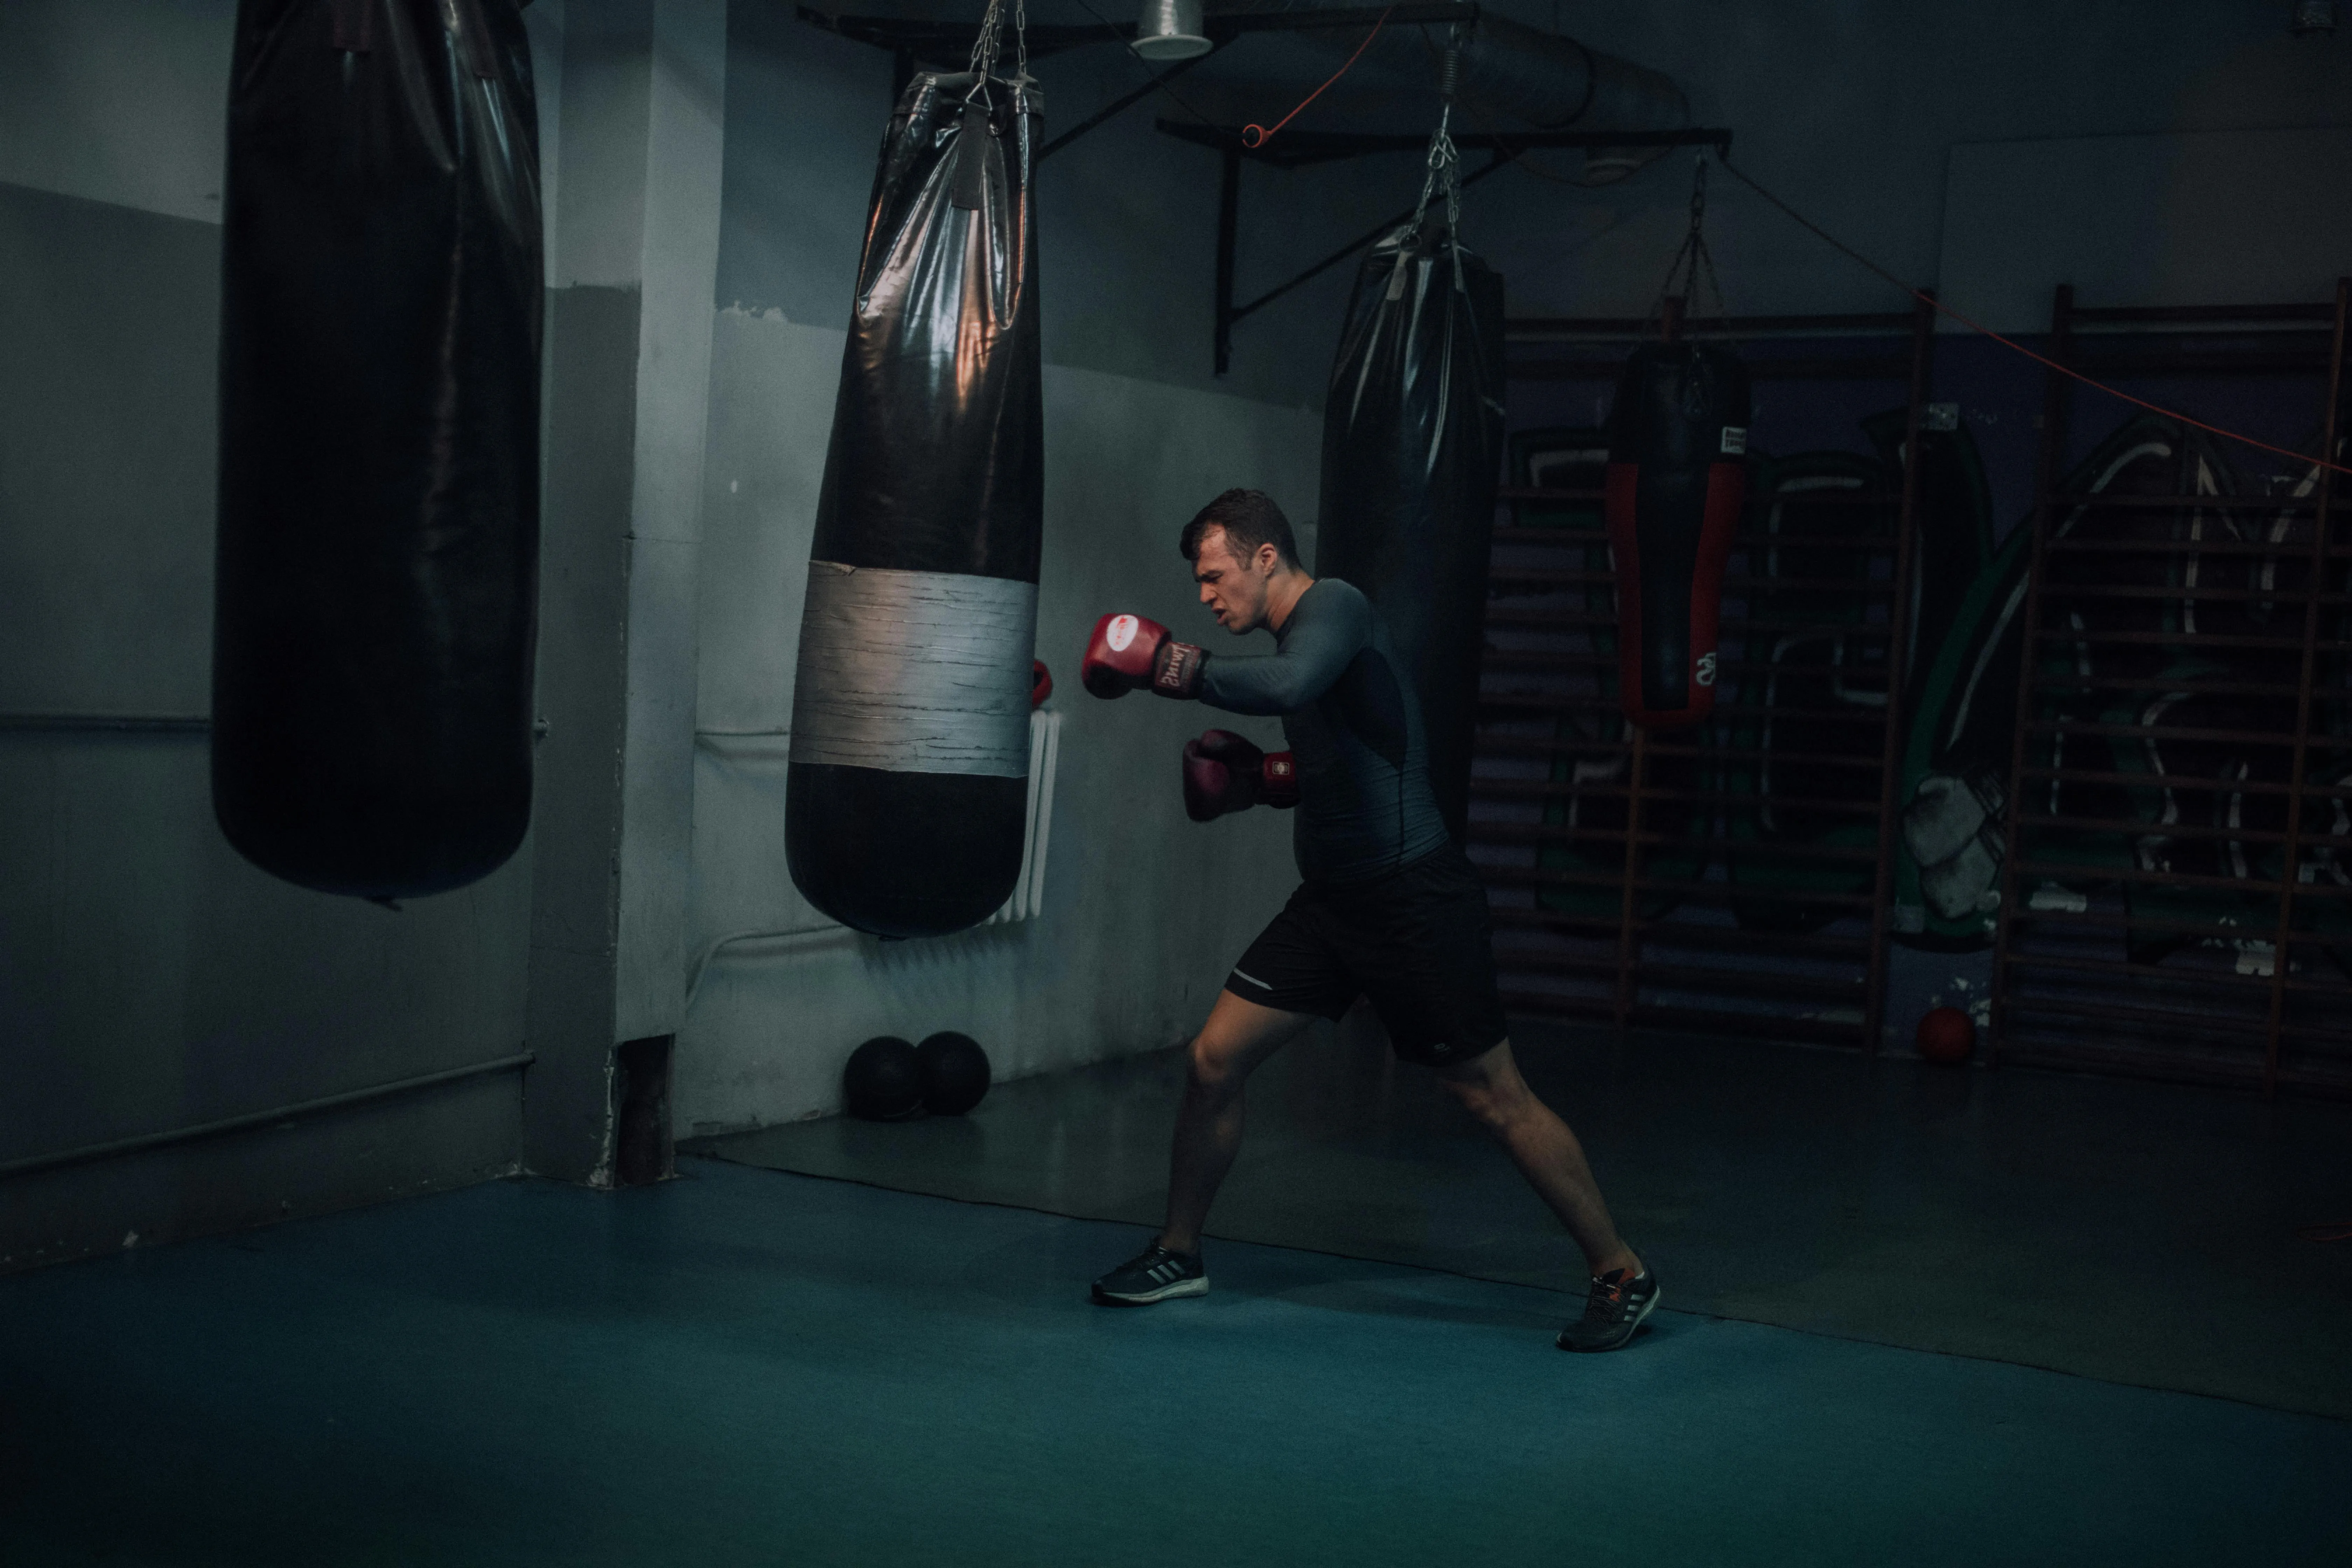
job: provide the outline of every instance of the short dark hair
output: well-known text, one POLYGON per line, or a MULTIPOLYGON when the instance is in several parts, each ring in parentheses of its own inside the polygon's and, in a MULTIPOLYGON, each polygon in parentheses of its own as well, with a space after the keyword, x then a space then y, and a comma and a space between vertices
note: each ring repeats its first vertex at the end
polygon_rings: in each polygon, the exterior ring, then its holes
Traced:
POLYGON ((1229 548, 1239 561, 1250 559, 1263 544, 1274 544, 1282 563, 1296 569, 1300 565, 1291 524, 1276 503, 1262 491, 1237 488, 1225 490, 1205 506, 1186 525, 1180 539, 1180 551, 1187 561, 1197 562, 1205 534, 1212 529, 1223 530, 1229 548))

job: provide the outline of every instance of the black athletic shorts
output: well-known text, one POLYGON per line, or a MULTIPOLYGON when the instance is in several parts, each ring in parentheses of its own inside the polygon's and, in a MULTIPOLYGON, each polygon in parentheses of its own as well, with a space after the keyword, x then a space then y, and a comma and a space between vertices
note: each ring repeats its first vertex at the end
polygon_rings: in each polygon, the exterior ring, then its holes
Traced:
POLYGON ((1504 1040, 1507 1031, 1495 974, 1488 905, 1483 883, 1459 846, 1449 844, 1372 882, 1333 887, 1304 882, 1233 969, 1223 989, 1264 1006, 1339 1019, 1360 994, 1369 996, 1402 1058, 1437 1066, 1474 1058, 1504 1040))

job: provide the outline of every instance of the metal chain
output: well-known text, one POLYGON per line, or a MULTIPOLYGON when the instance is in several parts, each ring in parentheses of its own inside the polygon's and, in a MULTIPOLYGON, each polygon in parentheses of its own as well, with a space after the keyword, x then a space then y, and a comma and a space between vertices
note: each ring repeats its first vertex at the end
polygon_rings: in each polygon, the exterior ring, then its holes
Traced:
POLYGON ((1702 267, 1715 300, 1718 317, 1728 318, 1727 305, 1703 231, 1706 208, 1706 157, 1703 150, 1695 162, 1694 182, 1689 205, 1689 223, 1685 237, 1670 261, 1653 314, 1662 310, 1664 300, 1674 292, 1677 274, 1685 275, 1685 302, 1695 302, 1702 267))
POLYGON ((1433 135, 1426 154, 1424 182, 1407 236, 1404 249, 1413 248, 1421 237, 1429 203, 1442 185, 1445 198, 1448 244, 1455 253, 1458 275, 1461 189, 1459 152, 1449 132, 1459 73, 1459 36, 1449 44, 1442 61, 1439 84, 1444 104, 1440 123, 1433 135))
POLYGON ((993 71, 999 51, 1003 13, 1003 0, 990 0, 973 45, 968 68, 971 72, 984 79, 993 71))
POLYGON ((1727 306, 1703 232, 1706 205, 1706 153, 1703 150, 1695 160, 1694 185, 1691 202, 1690 239, 1695 259, 1693 284, 1695 289, 1696 264, 1704 264, 1709 287, 1715 297, 1718 316, 1727 316, 1727 306))
MULTIPOLYGON (((968 100, 975 98, 986 102, 986 86, 991 79, 1003 79, 996 75, 1002 45, 1001 37, 1004 10, 1004 0, 990 0, 970 57, 969 70, 978 79, 968 100)), ((1028 79, 1028 59, 1025 37, 1026 22, 1025 0, 1013 0, 1017 67, 1013 83, 1024 87, 1028 79)))
POLYGON ((1416 205, 1412 232, 1417 237, 1427 208, 1442 183, 1446 195, 1448 225, 1459 223, 1459 153, 1450 135, 1451 104, 1445 109, 1426 153, 1424 183, 1416 205))

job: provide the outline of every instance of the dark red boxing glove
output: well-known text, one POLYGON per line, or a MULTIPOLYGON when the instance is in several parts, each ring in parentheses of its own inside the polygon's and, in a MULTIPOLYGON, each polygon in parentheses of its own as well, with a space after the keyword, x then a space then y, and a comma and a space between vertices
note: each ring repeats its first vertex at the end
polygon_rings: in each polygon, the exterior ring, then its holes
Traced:
POLYGON ((1197 646, 1175 642, 1167 628, 1149 619, 1127 614, 1111 614, 1097 621, 1082 662, 1081 681, 1093 695, 1107 699, 1120 697, 1128 690, 1147 687, 1162 696, 1187 699, 1196 696, 1207 654, 1197 646))
POLYGON ((1299 797, 1292 752, 1266 753, 1244 738, 1221 730, 1213 730, 1185 745, 1182 775, 1187 814, 1194 821, 1204 821, 1262 804, 1280 808, 1295 807, 1299 797))

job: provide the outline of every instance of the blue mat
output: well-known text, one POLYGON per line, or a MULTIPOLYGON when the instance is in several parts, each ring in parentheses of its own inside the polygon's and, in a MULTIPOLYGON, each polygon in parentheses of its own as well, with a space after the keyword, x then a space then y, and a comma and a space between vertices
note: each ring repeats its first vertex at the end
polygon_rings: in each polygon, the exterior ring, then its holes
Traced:
POLYGON ((517 1181, 249 1235, 0 1280, 0 1562, 36 1563, 1576 1563, 1638 1542, 1638 1562, 1702 1563, 2352 1562, 2352 1425, 1986 1363, 1667 1312, 1630 1352, 1576 1359, 1549 1346, 1565 1299, 1536 1289, 1265 1247, 1215 1247, 1211 1298, 1135 1312, 1092 1308, 1083 1281, 1139 1244, 1136 1229, 697 1162, 678 1184, 614 1195, 517 1181))

